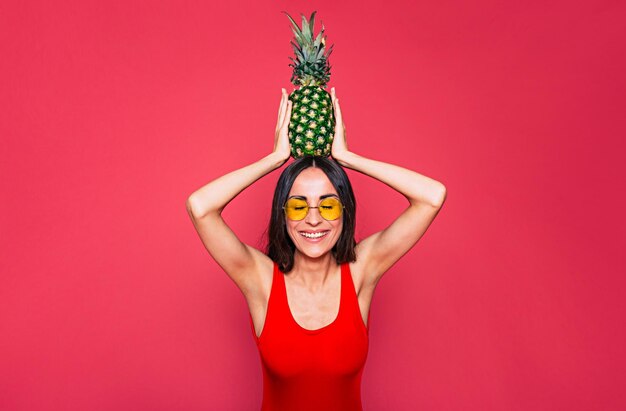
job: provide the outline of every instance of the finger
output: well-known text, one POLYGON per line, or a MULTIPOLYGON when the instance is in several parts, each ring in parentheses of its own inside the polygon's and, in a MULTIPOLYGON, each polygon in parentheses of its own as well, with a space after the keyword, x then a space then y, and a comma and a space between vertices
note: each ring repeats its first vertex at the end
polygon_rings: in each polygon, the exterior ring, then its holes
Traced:
POLYGON ((284 116, 281 120, 281 128, 286 125, 289 121, 291 116, 291 113, 292 101, 289 100, 285 106, 284 115, 284 116))
POLYGON ((342 115, 338 99, 335 99, 334 105, 335 107, 335 114, 336 122, 341 123, 343 123, 342 115))
POLYGON ((334 102, 336 98, 335 88, 333 86, 331 89, 331 99, 333 103, 334 103, 334 102))
POLYGON ((280 126, 280 120, 283 118, 285 106, 286 94, 284 87, 282 90, 282 94, 279 107, 278 114, 277 122, 280 126))
POLYGON ((285 103, 287 100, 287 93, 285 93, 285 88, 281 89, 280 104, 278 108, 278 120, 280 120, 283 116, 285 108, 285 103))

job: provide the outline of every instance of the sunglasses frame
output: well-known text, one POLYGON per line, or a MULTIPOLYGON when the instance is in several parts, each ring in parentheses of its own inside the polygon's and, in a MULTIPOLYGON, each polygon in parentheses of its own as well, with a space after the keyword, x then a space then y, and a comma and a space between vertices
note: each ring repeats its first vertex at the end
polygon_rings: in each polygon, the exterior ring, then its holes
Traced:
POLYGON ((294 197, 288 198, 282 208, 284 211, 285 217, 292 221, 300 221, 304 220, 307 216, 310 210, 314 208, 319 209, 321 202, 329 198, 334 198, 338 201, 341 206, 341 214, 337 218, 333 220, 329 220, 324 217, 320 211, 320 215, 324 220, 329 221, 335 221, 342 217, 345 207, 338 196, 333 196, 329 197, 326 197, 320 200, 317 207, 313 207, 309 206, 308 202, 302 198, 294 197), (294 220, 288 217, 287 213, 286 204, 291 199, 296 199, 304 201, 307 205, 307 209, 305 214, 303 218, 298 220, 294 220))

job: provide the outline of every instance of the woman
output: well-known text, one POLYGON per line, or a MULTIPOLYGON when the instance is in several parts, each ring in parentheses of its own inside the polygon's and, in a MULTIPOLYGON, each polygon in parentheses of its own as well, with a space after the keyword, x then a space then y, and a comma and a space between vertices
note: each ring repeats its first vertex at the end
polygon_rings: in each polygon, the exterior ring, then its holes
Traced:
POLYGON ((368 347, 369 308, 376 285, 387 270, 414 246, 430 225, 445 201, 446 189, 442 183, 398 166, 362 157, 348 150, 339 101, 332 87, 331 94, 336 124, 330 159, 321 157, 306 157, 294 161, 281 174, 275 191, 269 230, 269 244, 265 253, 241 242, 221 218, 221 211, 236 195, 263 176, 284 164, 290 157, 288 128, 292 104, 283 88, 275 135, 273 152, 254 163, 216 179, 192 194, 187 201, 187 208, 195 227, 208 251, 244 294, 249 307, 251 327, 261 357, 264 380, 262 410, 361 410, 360 383, 368 347), (350 183, 342 166, 367 174, 395 189, 407 198, 409 205, 388 227, 356 243, 354 237, 356 204, 350 183))

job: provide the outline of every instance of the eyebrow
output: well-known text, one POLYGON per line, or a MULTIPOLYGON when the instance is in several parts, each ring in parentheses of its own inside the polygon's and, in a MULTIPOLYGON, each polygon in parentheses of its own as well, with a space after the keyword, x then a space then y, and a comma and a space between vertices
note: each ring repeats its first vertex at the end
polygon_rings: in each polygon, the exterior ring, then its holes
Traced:
MULTIPOLYGON (((319 197, 320 201, 321 200, 328 197, 338 197, 338 195, 334 194, 326 194, 319 197)), ((296 195, 288 197, 291 198, 299 198, 307 200, 307 197, 305 196, 299 195, 296 195)))

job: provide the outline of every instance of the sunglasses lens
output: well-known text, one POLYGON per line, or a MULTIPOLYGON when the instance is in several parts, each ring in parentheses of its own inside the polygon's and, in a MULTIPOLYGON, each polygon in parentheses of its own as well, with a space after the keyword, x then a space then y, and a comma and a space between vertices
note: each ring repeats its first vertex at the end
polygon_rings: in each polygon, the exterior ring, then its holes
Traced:
POLYGON ((343 209, 342 205, 338 198, 332 197, 328 197, 320 202, 319 207, 319 211, 322 217, 327 220, 335 220, 341 217, 343 209))
POLYGON ((285 208, 285 212, 288 218, 296 221, 304 219, 308 211, 308 205, 306 201, 302 199, 292 198, 287 201, 285 208))

